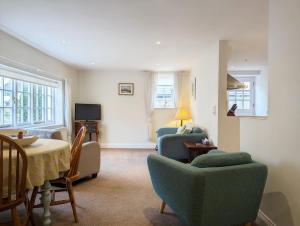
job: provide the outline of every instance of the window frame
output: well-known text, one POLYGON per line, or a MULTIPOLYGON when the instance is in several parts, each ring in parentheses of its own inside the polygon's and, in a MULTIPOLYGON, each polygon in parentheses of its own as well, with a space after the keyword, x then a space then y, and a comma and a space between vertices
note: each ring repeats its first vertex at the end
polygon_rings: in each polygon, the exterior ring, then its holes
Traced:
POLYGON ((172 72, 160 72, 155 75, 154 83, 153 104, 153 108, 156 109, 172 109, 176 108, 176 96, 177 92, 176 87, 176 74, 172 72), (163 86, 168 87, 166 86, 171 87, 171 104, 167 104, 167 102, 163 105, 158 103, 158 98, 156 97, 160 94, 161 95, 167 95, 167 93, 158 93, 158 88, 161 87, 165 87, 163 86), (165 75, 169 75, 173 77, 172 80, 173 80, 171 85, 165 84, 159 84, 159 77, 165 75))
POLYGON ((55 92, 56 87, 49 86, 49 85, 34 83, 34 82, 18 79, 11 78, 11 77, 0 74, 0 78, 1 78, 0 82, 2 82, 0 89, 2 92, 2 98, 1 102, 0 109, 2 109, 2 117, 0 113, 2 124, 0 124, 0 128, 5 128, 24 127, 22 128, 39 126, 54 125, 55 123, 55 96, 56 90, 55 92), (43 92, 44 103, 43 110, 43 119, 45 120, 39 121, 34 121, 33 114, 34 116, 34 87, 35 85, 42 86, 43 92), (24 93, 29 94, 29 106, 24 108, 24 105, 21 107, 18 106, 18 93, 21 93, 24 98, 24 93), (28 109, 28 118, 29 118, 28 122, 18 122, 18 109, 24 109, 26 108, 28 109), (6 90, 12 93, 12 107, 4 107, 4 94, 6 90), (12 118, 11 123, 4 124, 4 108, 12 108, 12 118), (48 107, 47 109, 48 103, 48 88, 51 88, 51 102, 51 111, 52 117, 51 115, 51 120, 47 120, 48 118, 48 107), (24 86, 24 82, 29 84, 29 91, 25 92, 23 88, 22 91, 18 90, 18 82, 22 82, 24 86), (5 89, 4 84, 4 79, 6 78, 11 79, 12 83, 12 89, 10 90, 5 89))
MULTIPOLYGON (((251 116, 255 115, 255 87, 256 83, 255 82, 255 76, 235 76, 236 79, 243 83, 244 82, 250 82, 251 86, 250 91, 250 108, 248 109, 241 109, 237 108, 236 113, 237 116, 251 116)), ((230 92, 232 92, 234 91, 236 96, 237 96, 237 92, 243 92, 243 97, 242 104, 244 105, 245 100, 244 99, 244 95, 245 89, 238 89, 234 90, 230 90, 228 93, 227 101, 228 105, 228 110, 232 107, 228 104, 231 102, 230 97, 230 92)), ((237 105, 237 97, 235 97, 235 102, 237 105)))

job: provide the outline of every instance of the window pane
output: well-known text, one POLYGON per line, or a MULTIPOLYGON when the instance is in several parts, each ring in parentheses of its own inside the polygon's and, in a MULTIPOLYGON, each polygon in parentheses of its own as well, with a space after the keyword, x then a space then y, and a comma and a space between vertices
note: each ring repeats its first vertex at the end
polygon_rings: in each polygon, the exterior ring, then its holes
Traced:
POLYGON ((23 105, 23 93, 17 93, 17 107, 22 107, 23 105))
POLYGON ((12 107, 12 91, 4 91, 4 107, 12 107))
POLYGON ((44 116, 44 112, 42 108, 39 108, 38 111, 38 121, 44 121, 44 117, 42 116, 44 116))
POLYGON ((25 123, 29 123, 30 121, 29 113, 29 109, 28 108, 24 108, 23 111, 23 122, 25 123))
POLYGON ((243 109, 243 102, 242 101, 238 101, 236 102, 238 109, 243 109))
POLYGON ((48 109, 47 112, 47 121, 52 121, 52 109, 48 109))
POLYGON ((48 108, 52 108, 52 97, 51 96, 47 96, 47 106, 48 108))
POLYGON ((244 104, 244 109, 250 109, 250 101, 245 101, 244 104))
POLYGON ((8 78, 4 78, 4 89, 7 90, 12 90, 12 79, 8 78))
POLYGON ((4 124, 12 124, 12 108, 4 108, 4 124))
POLYGON ((3 77, 0 77, 0 89, 3 89, 3 77))
POLYGON ((23 109, 19 108, 17 110, 17 116, 16 120, 17 124, 21 124, 23 120, 22 119, 22 110, 23 109))
POLYGON ((23 82, 22 81, 18 81, 16 82, 17 90, 17 91, 21 91, 22 93, 23 89, 23 82))
POLYGON ((24 93, 23 96, 23 107, 30 107, 30 94, 28 93, 24 93))
POLYGON ((3 107, 3 92, 4 91, 0 90, 0 107, 3 107))
POLYGON ((3 108, 0 108, 0 125, 3 125, 3 108))
POLYGON ((26 82, 23 82, 23 91, 26 92, 30 92, 30 83, 26 82))

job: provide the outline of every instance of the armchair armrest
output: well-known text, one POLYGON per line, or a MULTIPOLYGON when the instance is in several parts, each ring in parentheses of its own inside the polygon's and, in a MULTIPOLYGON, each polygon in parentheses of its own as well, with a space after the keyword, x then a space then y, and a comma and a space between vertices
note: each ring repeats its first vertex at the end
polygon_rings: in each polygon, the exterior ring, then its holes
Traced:
POLYGON ((158 196, 164 201, 175 211, 178 216, 186 216, 182 220, 188 225, 188 219, 193 218, 201 219, 201 212, 204 201, 203 202, 204 196, 205 182, 203 174, 200 169, 192 166, 188 164, 184 164, 179 162, 162 156, 154 155, 149 155, 147 159, 148 166, 151 179, 154 189, 158 196))
POLYGON ((91 142, 87 142, 82 145, 81 157, 80 158, 79 167, 78 169, 80 173, 80 178, 86 177, 89 176, 95 176, 100 170, 100 164, 101 160, 100 151, 100 146, 97 142, 93 141, 91 142))
POLYGON ((176 127, 167 127, 165 128, 159 128, 157 131, 157 137, 160 137, 167 134, 176 134, 178 128, 176 127))

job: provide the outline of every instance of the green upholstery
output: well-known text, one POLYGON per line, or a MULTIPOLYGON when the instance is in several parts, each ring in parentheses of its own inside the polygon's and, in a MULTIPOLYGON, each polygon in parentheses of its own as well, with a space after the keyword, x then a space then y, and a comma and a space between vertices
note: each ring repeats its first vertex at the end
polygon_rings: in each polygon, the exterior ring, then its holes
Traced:
POLYGON ((183 223, 189 226, 230 226, 252 222, 256 219, 266 180, 267 174, 267 166, 256 162, 252 162, 248 164, 220 167, 199 168, 191 165, 182 163, 159 155, 149 155, 147 160, 152 183, 155 191, 160 198, 165 201, 170 208, 176 213, 183 223))
POLYGON ((244 164, 252 163, 252 159, 250 154, 244 152, 228 153, 220 153, 214 154, 214 152, 213 152, 207 155, 201 155, 197 157, 192 161, 191 165, 197 167, 201 168, 210 167, 219 167, 244 164))

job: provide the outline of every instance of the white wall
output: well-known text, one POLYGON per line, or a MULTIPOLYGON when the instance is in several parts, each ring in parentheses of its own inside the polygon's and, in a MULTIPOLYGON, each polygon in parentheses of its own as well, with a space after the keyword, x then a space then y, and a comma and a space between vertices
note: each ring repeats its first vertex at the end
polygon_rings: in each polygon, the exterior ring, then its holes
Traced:
POLYGON ((192 99, 192 111, 194 122, 207 131, 211 139, 212 139, 216 145, 218 141, 218 95, 219 61, 219 43, 215 43, 214 45, 208 47, 201 53, 197 62, 191 71, 191 80, 193 81, 196 76, 196 100, 192 99))
POLYGON ((134 148, 148 148, 153 146, 148 139, 148 133, 146 112, 145 103, 145 73, 138 71, 82 71, 78 77, 79 86, 78 93, 78 98, 77 102, 101 104, 102 108, 101 135, 100 141, 103 147, 134 148), (122 96, 118 95, 118 82, 134 83, 134 96, 122 96))
MULTIPOLYGON (((300 132, 300 91, 299 87, 300 81, 300 66, 299 62, 300 56, 300 0, 289 0, 285 1, 269 1, 269 47, 268 51, 269 63, 269 115, 267 120, 241 119, 241 149, 251 153, 254 158, 267 164, 269 171, 266 192, 277 192, 281 194, 286 198, 290 206, 294 222, 294 225, 300 225, 300 200, 299 196, 300 186, 300 166, 299 162, 300 132)), ((269 214, 273 216, 278 212, 277 216, 281 221, 286 223, 277 224, 284 226, 290 225, 286 209, 281 209, 281 203, 274 203, 264 210, 269 214)))
POLYGON ((218 70, 219 68, 218 81, 218 148, 222 150, 231 151, 240 151, 240 125, 238 117, 227 117, 227 75, 228 61, 230 54, 230 49, 227 41, 223 40, 219 42, 219 65, 218 70))
POLYGON ((218 41, 218 42, 204 50, 199 58, 198 62, 193 68, 191 72, 191 80, 193 80, 195 76, 197 80, 197 99, 192 101, 193 116, 195 123, 206 130, 207 130, 209 136, 217 146, 221 149, 229 151, 239 151, 240 147, 239 130, 239 119, 235 117, 227 117, 227 68, 229 49, 227 41, 218 41))

